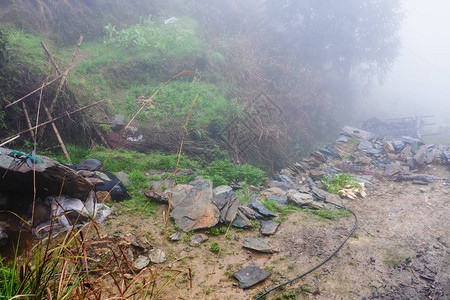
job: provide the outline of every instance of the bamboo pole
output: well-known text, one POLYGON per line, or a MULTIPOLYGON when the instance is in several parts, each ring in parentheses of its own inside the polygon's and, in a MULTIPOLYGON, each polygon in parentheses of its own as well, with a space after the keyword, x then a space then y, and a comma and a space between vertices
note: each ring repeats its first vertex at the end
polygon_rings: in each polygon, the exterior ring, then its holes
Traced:
MULTIPOLYGON (((58 87, 56 91, 55 95, 48 108, 50 114, 52 113, 59 95, 62 89, 67 77, 69 71, 75 57, 82 42, 84 36, 80 36, 79 40, 75 48, 66 68, 66 69, 62 75, 62 77, 58 87)), ((38 140, 41 140, 44 134, 45 130, 45 126, 43 127, 42 127, 41 131, 38 137, 38 140)))
POLYGON ((45 104, 43 102, 42 104, 43 106, 45 111, 48 118, 51 123, 51 125, 56 136, 62 149, 65 156, 69 163, 71 160, 64 143, 61 137, 49 110, 45 104))
POLYGON ((99 129, 98 129, 97 125, 94 124, 93 126, 94 130, 100 138, 100 139, 102 143, 107 149, 111 149, 109 145, 103 136, 103 135, 99 129))
POLYGON ((34 126, 30 129, 27 129, 8 137, 2 140, 2 142, 22 134, 26 133, 31 130, 33 130, 42 126, 44 126, 50 123, 65 117, 69 116, 73 114, 91 107, 99 104, 105 101, 106 100, 101 100, 99 101, 98 101, 83 107, 71 112, 67 112, 57 117, 53 118, 53 120, 49 121, 49 120, 38 125, 34 126))
POLYGON ((50 51, 49 50, 46 46, 42 40, 41 43, 41 44, 43 48, 47 54, 51 62, 55 68, 59 76, 60 74, 61 76, 62 72, 59 67, 50 51))
POLYGON ((30 133, 32 137, 34 142, 36 142, 36 140, 33 130, 31 130, 32 127, 28 112, 27 108, 26 107, 25 102, 22 102, 22 106, 24 111, 24 113, 27 123, 29 130, 30 128, 30 133))
POLYGON ((56 92, 55 96, 52 101, 49 107, 49 112, 52 113, 58 97, 66 80, 66 78, 67 76, 74 59, 78 51, 78 49, 82 42, 83 38, 83 36, 80 36, 79 40, 74 50, 71 58, 68 63, 67 67, 63 74, 61 81, 56 92))

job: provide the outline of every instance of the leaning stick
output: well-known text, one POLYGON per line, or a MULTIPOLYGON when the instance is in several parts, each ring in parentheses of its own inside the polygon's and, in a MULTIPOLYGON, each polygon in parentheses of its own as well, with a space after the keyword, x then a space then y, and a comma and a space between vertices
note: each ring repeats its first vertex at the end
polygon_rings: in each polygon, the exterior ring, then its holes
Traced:
MULTIPOLYGON (((25 102, 22 102, 22 106, 24 111, 24 113, 27 123, 29 129, 33 128, 32 127, 28 112, 27 108, 26 107, 25 102)), ((31 137, 32 137, 35 142, 36 140, 33 130, 30 130, 31 137)))
POLYGON ((41 43, 41 44, 43 48, 47 54, 51 62, 55 68, 58 74, 61 75, 62 73, 62 72, 59 67, 50 51, 49 50, 46 46, 42 40, 41 43))
MULTIPOLYGON (((31 128, 32 131, 33 130, 40 127, 48 124, 55 121, 65 117, 69 116, 73 114, 91 107, 101 103, 105 101, 106 100, 102 100, 98 101, 78 109, 77 109, 74 111, 67 113, 67 112, 59 116, 54 118, 50 121, 51 120, 42 123, 31 128)), ((5 141, 12 138, 12 137, 16 137, 17 135, 21 135, 28 132, 30 129, 27 129, 6 138, 1 141, 5 141)))
POLYGON ((51 113, 52 113, 58 97, 60 92, 61 91, 64 84, 69 71, 75 57, 78 51, 78 49, 82 42, 83 38, 83 36, 80 36, 79 40, 75 48, 71 58, 68 63, 66 70, 64 72, 61 80, 57 90, 55 96, 52 101, 49 107, 50 114, 51 113))
POLYGON ((63 141, 56 126, 50 113, 47 107, 43 102, 42 104, 43 106, 48 118, 51 123, 52 127, 57 138, 65 156, 67 160, 71 163, 71 160, 67 150, 63 141))
MULTIPOLYGON (((62 89, 65 82, 71 66, 76 55, 78 51, 78 49, 82 42, 84 36, 80 36, 79 40, 75 48, 66 68, 66 69, 62 75, 62 77, 53 99, 48 108, 48 112, 52 113, 59 95, 62 89)), ((45 131, 45 127, 43 127, 40 132, 38 139, 39 141, 43 136, 45 131)))

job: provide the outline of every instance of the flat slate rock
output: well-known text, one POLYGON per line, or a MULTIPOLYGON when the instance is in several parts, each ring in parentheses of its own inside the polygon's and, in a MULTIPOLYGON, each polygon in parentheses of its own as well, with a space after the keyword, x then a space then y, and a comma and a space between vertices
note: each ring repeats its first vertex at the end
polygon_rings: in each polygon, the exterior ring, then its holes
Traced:
POLYGON ((261 215, 268 218, 277 217, 277 215, 266 208, 259 200, 252 198, 249 207, 256 211, 257 212, 261 215))
POLYGON ((253 225, 247 217, 239 210, 236 215, 231 225, 235 227, 242 228, 252 228, 253 226, 253 225))
POLYGON ((270 220, 263 220, 265 221, 261 221, 261 225, 260 230, 261 234, 266 235, 274 235, 280 224, 281 223, 270 220))
POLYGON ((242 245, 245 248, 265 253, 272 253, 274 252, 271 245, 260 238, 245 238, 242 245))
POLYGON ((189 245, 191 246, 195 246, 204 242, 208 240, 210 238, 205 234, 196 234, 190 238, 190 242, 189 245))
POLYGON ((270 276, 269 272, 260 268, 256 266, 248 266, 244 268, 233 274, 233 277, 237 279, 239 283, 239 287, 243 289, 245 289, 265 280, 266 279, 270 276))

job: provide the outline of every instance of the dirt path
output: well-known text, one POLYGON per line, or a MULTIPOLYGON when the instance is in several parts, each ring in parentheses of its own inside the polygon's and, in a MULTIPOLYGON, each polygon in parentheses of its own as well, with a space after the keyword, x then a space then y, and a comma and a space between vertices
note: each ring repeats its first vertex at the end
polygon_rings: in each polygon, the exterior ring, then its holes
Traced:
MULTIPOLYGON (((307 277, 270 294, 267 299, 450 299, 450 186, 445 186, 441 180, 427 186, 414 185, 409 182, 375 181, 366 199, 344 200, 343 204, 356 212, 359 218, 359 225, 356 232, 333 259, 307 277)), ((179 242, 167 242, 165 249, 168 259, 163 265, 164 270, 160 272, 159 286, 169 283, 162 291, 159 299, 254 299, 257 294, 306 271, 328 256, 345 237, 354 224, 353 216, 342 217, 338 220, 330 220, 299 211, 288 215, 274 236, 263 238, 280 251, 273 254, 258 254, 241 247, 244 237, 259 237, 258 230, 230 230, 231 235, 210 236, 208 241, 196 247, 189 247, 187 236, 183 233, 179 242), (239 289, 235 280, 229 277, 236 271, 248 265, 256 265, 271 272, 271 277, 262 283, 246 290, 239 289), (170 281, 168 269, 183 271, 175 280, 170 281), (218 255, 210 251, 211 242, 217 242, 221 249, 218 255), (189 267, 192 271, 192 289, 187 275, 189 267)), ((162 209, 156 217, 138 217, 125 214, 116 216, 106 225, 102 225, 101 232, 107 236, 120 235, 146 236, 153 246, 162 242, 162 209)), ((443 177, 449 175, 444 166, 426 170, 430 174, 443 177)))

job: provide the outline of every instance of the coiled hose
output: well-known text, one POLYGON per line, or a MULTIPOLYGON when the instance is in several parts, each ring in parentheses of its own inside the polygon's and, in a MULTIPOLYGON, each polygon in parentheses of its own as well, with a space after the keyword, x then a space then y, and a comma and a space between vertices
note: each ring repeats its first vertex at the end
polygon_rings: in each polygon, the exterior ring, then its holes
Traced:
POLYGON ((332 254, 325 259, 320 263, 306 272, 290 280, 276 286, 265 292, 256 298, 255 300, 261 299, 271 292, 281 287, 291 283, 305 276, 319 268, 330 260, 342 247, 352 235, 356 229, 358 224, 358 219, 356 214, 351 210, 345 207, 332 202, 328 201, 325 200, 324 202, 335 206, 341 209, 344 209, 348 211, 354 215, 355 221, 353 228, 343 242, 334 250, 332 254))

